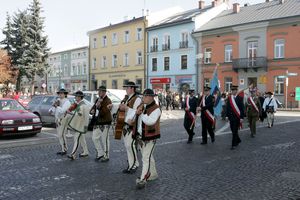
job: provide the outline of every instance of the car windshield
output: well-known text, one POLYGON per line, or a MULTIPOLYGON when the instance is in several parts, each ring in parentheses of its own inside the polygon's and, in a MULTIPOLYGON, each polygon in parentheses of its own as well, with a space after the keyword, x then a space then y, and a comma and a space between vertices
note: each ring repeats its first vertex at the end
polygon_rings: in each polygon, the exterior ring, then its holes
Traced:
POLYGON ((25 108, 19 103, 15 100, 7 99, 9 100, 2 100, 4 99, 0 100, 0 110, 2 111, 21 110, 25 110, 25 108))

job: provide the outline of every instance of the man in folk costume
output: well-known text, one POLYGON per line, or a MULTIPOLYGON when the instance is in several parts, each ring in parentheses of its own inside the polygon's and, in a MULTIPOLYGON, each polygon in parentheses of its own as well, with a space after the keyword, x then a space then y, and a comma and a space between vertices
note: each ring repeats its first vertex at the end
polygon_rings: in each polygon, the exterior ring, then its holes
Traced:
POLYGON ((201 144, 203 145, 207 144, 207 132, 209 133, 211 140, 212 144, 215 140, 215 136, 214 129, 216 121, 214 115, 214 96, 210 94, 210 90, 211 88, 207 86, 208 87, 204 87, 204 94, 201 96, 198 107, 197 108, 197 112, 201 112, 202 132, 202 140, 201 144))
POLYGON ((184 123, 184 127, 188 134, 188 139, 187 143, 189 144, 192 143, 193 137, 195 133, 194 132, 195 123, 196 117, 196 109, 198 104, 198 100, 194 95, 194 90, 189 90, 189 95, 187 95, 183 105, 184 110, 185 108, 184 123))
POLYGON ((112 118, 111 114, 112 102, 110 98, 106 95, 106 87, 104 86, 100 86, 98 90, 99 99, 98 97, 93 107, 91 108, 90 113, 91 114, 98 114, 96 117, 96 121, 93 129, 92 138, 94 145, 96 149, 97 153, 95 160, 96 161, 106 162, 109 161, 109 149, 110 145, 109 138, 109 130, 111 126, 112 118))
POLYGON ((59 142, 61 146, 61 151, 57 152, 57 155, 66 155, 67 153, 67 145, 66 132, 67 130, 63 127, 65 127, 63 123, 64 122, 63 119, 67 110, 71 105, 70 101, 66 98, 68 93, 65 89, 60 89, 57 93, 59 97, 53 104, 49 111, 52 115, 53 113, 55 117, 56 130, 57 130, 59 142))
POLYGON ((126 92, 127 94, 123 100, 119 107, 120 111, 125 111, 125 124, 123 128, 124 142, 127 154, 128 164, 128 166, 121 172, 128 174, 134 174, 139 166, 139 163, 137 157, 137 152, 136 141, 132 136, 133 124, 131 123, 134 119, 136 115, 136 111, 137 107, 141 104, 142 101, 135 89, 139 87, 133 82, 129 81, 126 85, 123 85, 124 88, 126 88, 126 92))
POLYGON ((134 127, 132 137, 137 140, 140 148, 141 148, 142 158, 142 164, 143 164, 141 176, 136 181, 137 189, 141 189, 145 187, 147 181, 157 179, 158 175, 156 170, 155 161, 153 156, 154 148, 156 143, 156 139, 160 138, 160 121, 161 111, 159 105, 157 105, 154 99, 155 93, 150 89, 146 89, 143 93, 143 103, 137 109, 136 114, 137 118, 134 122, 134 127))
POLYGON ((248 97, 246 104, 246 111, 249 124, 251 135, 252 138, 254 138, 256 134, 256 123, 259 119, 259 117, 261 113, 261 106, 259 98, 256 95, 256 89, 251 89, 250 91, 251 95, 252 96, 248 97))
POLYGON ((75 132, 74 135, 74 144, 72 152, 68 157, 72 160, 76 160, 76 153, 78 149, 79 143, 83 149, 83 153, 79 154, 79 157, 87 157, 89 153, 86 142, 85 137, 85 135, 88 129, 89 117, 89 110, 88 106, 83 100, 84 95, 82 91, 77 91, 75 94, 75 101, 67 111, 68 118, 69 118, 68 122, 68 126, 71 130, 75 132))
POLYGON ((273 96, 272 98, 273 93, 271 92, 267 92, 266 94, 267 96, 264 101, 263 105, 263 109, 267 114, 268 129, 269 127, 270 129, 273 125, 274 121, 274 113, 275 113, 277 109, 277 105, 276 100, 273 96))
POLYGON ((243 97, 237 95, 238 86, 231 85, 231 94, 228 98, 226 109, 226 120, 228 120, 229 119, 231 131, 232 131, 232 145, 231 150, 233 150, 238 146, 241 141, 241 140, 238 134, 238 129, 243 126, 242 125, 243 120, 244 116, 244 104, 243 97))

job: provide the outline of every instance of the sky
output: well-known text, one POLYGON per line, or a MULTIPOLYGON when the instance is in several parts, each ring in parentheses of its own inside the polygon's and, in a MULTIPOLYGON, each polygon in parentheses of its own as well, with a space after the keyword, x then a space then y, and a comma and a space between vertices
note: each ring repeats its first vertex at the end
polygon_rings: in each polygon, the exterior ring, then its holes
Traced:
MULTIPOLYGON (((115 23, 122 22, 126 16, 129 18, 142 16, 142 9, 149 10, 149 13, 175 6, 179 6, 186 10, 196 8, 198 7, 198 0, 40 0, 43 12, 41 15, 45 18, 44 27, 45 35, 48 35, 49 42, 48 45, 51 49, 51 52, 56 52, 88 45, 88 39, 87 32, 99 28, 107 26, 111 23, 115 23)), ((0 40, 4 40, 4 35, 2 34, 2 30, 5 26, 7 12, 11 17, 16 11, 26 9, 33 0, 0 0, 2 3, 0 9, 0 40)), ((264 2, 264 0, 232 0, 233 3, 239 2, 241 6, 248 2, 251 5, 258 3, 264 2)), ((211 3, 211 0, 205 0, 206 5, 211 3)))

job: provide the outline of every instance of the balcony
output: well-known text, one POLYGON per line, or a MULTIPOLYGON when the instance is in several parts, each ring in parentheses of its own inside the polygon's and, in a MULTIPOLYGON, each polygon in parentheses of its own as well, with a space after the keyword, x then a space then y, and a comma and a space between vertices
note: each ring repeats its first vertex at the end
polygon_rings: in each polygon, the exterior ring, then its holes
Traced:
POLYGON ((253 69, 251 70, 257 71, 258 68, 264 68, 267 72, 267 58, 265 57, 256 57, 254 58, 244 58, 234 59, 232 60, 233 70, 237 72, 240 69, 244 69, 242 70, 247 71, 249 69, 253 69))
POLYGON ((162 44, 162 51, 166 51, 170 50, 170 44, 162 44))
POLYGON ((155 45, 150 47, 150 52, 157 52, 158 50, 158 45, 155 45))
POLYGON ((180 42, 179 43, 179 48, 188 48, 188 41, 182 41, 180 42))

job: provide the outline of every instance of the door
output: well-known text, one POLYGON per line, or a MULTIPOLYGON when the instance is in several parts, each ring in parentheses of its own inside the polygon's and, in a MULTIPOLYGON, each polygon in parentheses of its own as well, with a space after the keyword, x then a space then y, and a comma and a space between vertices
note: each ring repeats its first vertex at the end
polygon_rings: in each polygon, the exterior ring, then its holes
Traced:
POLYGON ((257 86, 257 77, 248 77, 248 85, 249 87, 252 83, 253 84, 252 87, 252 88, 256 88, 257 86))

